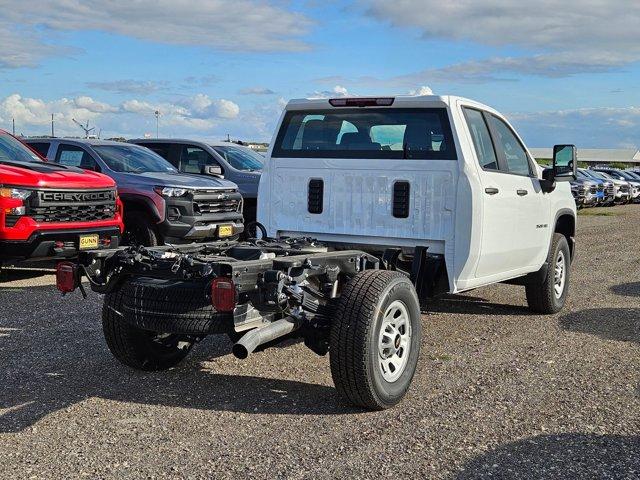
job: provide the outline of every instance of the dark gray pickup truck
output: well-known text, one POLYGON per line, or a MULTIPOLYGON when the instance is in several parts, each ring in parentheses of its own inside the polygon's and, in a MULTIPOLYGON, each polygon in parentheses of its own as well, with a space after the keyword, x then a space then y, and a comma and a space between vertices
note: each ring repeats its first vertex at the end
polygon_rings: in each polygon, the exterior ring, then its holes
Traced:
POLYGON ((122 243, 134 245, 153 246, 165 244, 179 244, 224 239, 237 239, 244 230, 243 217, 243 199, 235 184, 225 179, 184 173, 180 172, 168 162, 147 148, 126 143, 108 141, 56 138, 32 138, 25 142, 52 162, 104 173, 115 180, 120 198, 123 202, 125 230, 122 243))

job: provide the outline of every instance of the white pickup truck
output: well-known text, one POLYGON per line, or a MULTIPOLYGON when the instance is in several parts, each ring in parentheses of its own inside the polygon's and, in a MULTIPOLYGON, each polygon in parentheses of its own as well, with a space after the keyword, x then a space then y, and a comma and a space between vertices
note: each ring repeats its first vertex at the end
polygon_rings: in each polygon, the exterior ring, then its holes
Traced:
POLYGON ((552 168, 539 167, 506 119, 493 109, 471 100, 446 96, 291 100, 284 111, 265 163, 258 194, 259 240, 115 250, 83 253, 77 264, 63 263, 58 266, 57 287, 65 293, 81 287, 80 278, 87 276, 94 291, 106 294, 102 323, 109 348, 122 363, 143 370, 167 369, 182 360, 196 342, 208 334, 227 334, 235 341, 232 351, 239 359, 291 336, 301 337, 309 348, 321 355, 329 353, 332 374, 337 390, 346 401, 370 409, 386 409, 402 400, 415 373, 421 342, 421 308, 439 293, 455 293, 498 282, 523 284, 529 306, 538 313, 557 313, 566 301, 575 246, 576 209, 568 181, 575 178, 577 165, 574 145, 556 145, 552 168))

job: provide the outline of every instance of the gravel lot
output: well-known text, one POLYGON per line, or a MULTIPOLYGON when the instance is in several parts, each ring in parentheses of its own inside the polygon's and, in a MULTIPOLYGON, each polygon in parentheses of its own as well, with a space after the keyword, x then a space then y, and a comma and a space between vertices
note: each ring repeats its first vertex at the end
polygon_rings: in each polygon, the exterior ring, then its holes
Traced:
POLYGON ((395 409, 374 414, 340 406, 333 390, 327 357, 318 357, 301 345, 272 349, 239 362, 229 354, 230 345, 225 338, 206 338, 179 368, 156 374, 134 372, 115 362, 103 342, 99 318, 101 298, 94 293, 84 302, 78 293, 62 299, 52 286, 53 278, 38 271, 9 271, 0 287, 0 478, 300 478, 338 477, 399 478, 640 478, 640 205, 605 209, 606 217, 591 209, 579 217, 578 254, 568 307, 562 314, 548 317, 528 314, 522 287, 506 286, 483 288, 461 297, 439 300, 424 318, 423 351, 410 395, 395 409))

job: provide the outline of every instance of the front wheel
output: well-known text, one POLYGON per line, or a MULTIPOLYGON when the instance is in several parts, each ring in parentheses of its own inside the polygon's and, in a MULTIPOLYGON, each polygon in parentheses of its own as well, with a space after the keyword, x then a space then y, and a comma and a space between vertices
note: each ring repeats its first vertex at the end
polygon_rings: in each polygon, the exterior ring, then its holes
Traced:
POLYGON ((122 244, 129 246, 139 246, 150 247, 157 246, 162 243, 159 235, 154 225, 151 223, 149 215, 134 211, 125 216, 125 231, 123 235, 122 244))
POLYGON ((103 332, 109 349, 116 359, 125 365, 139 370, 148 371, 166 370, 180 363, 189 353, 195 342, 195 338, 191 336, 149 331, 138 328, 126 322, 120 314, 121 296, 119 292, 106 295, 102 314, 103 332))
POLYGON ((406 276, 398 272, 370 270, 358 274, 346 284, 338 303, 330 337, 330 365, 335 386, 341 397, 351 404, 373 410, 382 410, 393 406, 403 399, 411 383, 416 369, 421 343, 421 323, 419 302, 414 286, 406 276))
POLYGON ((548 314, 553 314, 559 312, 564 306, 567 296, 569 287, 571 259, 569 246, 566 238, 563 234, 554 233, 551 246, 547 260, 548 268, 546 274, 541 281, 536 281, 526 285, 526 296, 528 304, 531 310, 537 313, 548 314))

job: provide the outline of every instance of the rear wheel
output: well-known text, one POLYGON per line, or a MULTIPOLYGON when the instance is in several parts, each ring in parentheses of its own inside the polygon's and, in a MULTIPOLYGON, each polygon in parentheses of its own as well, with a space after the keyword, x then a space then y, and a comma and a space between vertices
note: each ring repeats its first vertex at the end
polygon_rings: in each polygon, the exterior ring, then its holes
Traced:
POLYGON ((106 295, 102 315, 103 330, 108 347, 112 354, 123 364, 139 370, 150 371, 165 370, 178 364, 188 355, 195 342, 195 337, 191 336, 168 333, 156 332, 141 329, 127 323, 120 314, 121 296, 119 292, 106 295))
POLYGON ((122 241, 123 245, 152 247, 159 245, 161 242, 154 224, 150 221, 149 216, 141 212, 135 212, 135 211, 125 216, 125 230, 122 241))
POLYGON ((564 306, 567 296, 569 287, 571 258, 569 246, 567 240, 564 235, 558 233, 554 233, 551 247, 547 258, 548 268, 546 274, 542 280, 526 285, 526 295, 528 304, 531 310, 538 313, 551 314, 559 312, 564 306))
POLYGON ((420 350, 421 336, 420 305, 413 284, 406 276, 398 272, 372 270, 358 274, 345 287, 339 301, 331 331, 330 346, 330 360, 332 376, 337 390, 342 397, 351 404, 375 410, 386 409, 400 402, 407 392, 414 375, 420 350))

